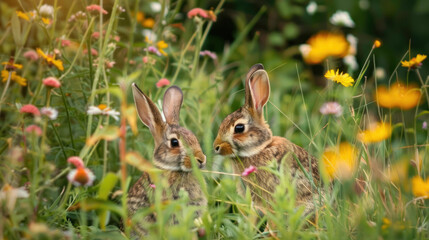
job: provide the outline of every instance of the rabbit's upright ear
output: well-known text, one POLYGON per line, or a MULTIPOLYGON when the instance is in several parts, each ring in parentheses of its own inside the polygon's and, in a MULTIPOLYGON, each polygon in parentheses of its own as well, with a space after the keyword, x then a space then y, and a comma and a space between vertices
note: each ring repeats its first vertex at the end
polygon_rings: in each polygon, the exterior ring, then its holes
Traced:
POLYGON ((263 65, 259 63, 254 65, 253 65, 248 72, 246 76, 245 85, 245 105, 252 107, 253 106, 253 102, 250 91, 250 87, 249 83, 251 79, 252 74, 256 72, 257 70, 264 69, 263 65))
POLYGON ((248 85, 249 91, 248 91, 250 96, 246 96, 246 98, 249 98, 250 104, 247 105, 256 111, 257 115, 262 115, 262 111, 269 98, 270 92, 270 87, 269 78, 267 72, 263 69, 259 69, 252 73, 247 83, 248 85))
POLYGON ((167 123, 170 124, 179 124, 180 109, 183 101, 183 94, 180 88, 176 86, 170 86, 166 91, 164 95, 163 104, 163 112, 167 123))
POLYGON ((154 138, 158 137, 162 130, 163 122, 161 114, 156 106, 138 87, 135 83, 132 83, 132 88, 134 99, 139 117, 144 124, 149 128, 154 138))

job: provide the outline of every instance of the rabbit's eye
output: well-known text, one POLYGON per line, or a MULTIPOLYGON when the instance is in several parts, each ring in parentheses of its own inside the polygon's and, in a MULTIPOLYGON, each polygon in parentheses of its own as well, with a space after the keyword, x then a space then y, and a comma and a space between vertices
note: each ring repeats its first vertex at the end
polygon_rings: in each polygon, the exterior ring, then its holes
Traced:
POLYGON ((173 137, 170 141, 171 145, 171 147, 178 147, 179 146, 179 142, 178 139, 174 138, 173 137))
POLYGON ((243 133, 245 129, 245 128, 244 124, 237 124, 234 129, 234 133, 243 133))

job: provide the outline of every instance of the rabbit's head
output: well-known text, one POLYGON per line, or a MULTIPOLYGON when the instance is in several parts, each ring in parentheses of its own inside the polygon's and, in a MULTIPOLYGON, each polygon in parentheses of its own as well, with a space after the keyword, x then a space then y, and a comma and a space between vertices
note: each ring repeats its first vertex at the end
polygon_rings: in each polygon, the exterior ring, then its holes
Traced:
POLYGON ((268 75, 262 64, 257 64, 251 67, 247 74, 245 82, 245 104, 240 108, 226 117, 221 124, 216 138, 214 144, 215 153, 225 156, 230 156, 249 157, 262 151, 272 140, 272 133, 268 125, 265 121, 263 115, 263 108, 269 99, 270 91, 270 87, 268 75))
POLYGON ((173 171, 192 171, 192 159, 195 159, 198 167, 203 168, 206 162, 206 157, 202 151, 199 142, 193 133, 189 130, 179 125, 179 114, 183 99, 183 93, 179 87, 173 86, 167 89, 164 95, 163 104, 163 110, 165 121, 163 121, 161 113, 156 106, 138 87, 134 82, 132 87, 134 99, 139 117, 144 124, 148 127, 154 139, 155 145, 154 155, 153 159, 154 165, 161 169, 173 171))

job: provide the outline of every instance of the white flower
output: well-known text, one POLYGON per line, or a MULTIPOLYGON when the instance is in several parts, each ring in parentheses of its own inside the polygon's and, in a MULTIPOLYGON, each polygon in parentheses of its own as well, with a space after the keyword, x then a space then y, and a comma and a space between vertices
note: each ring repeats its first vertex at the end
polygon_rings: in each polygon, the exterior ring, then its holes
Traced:
POLYGON ((302 44, 300 45, 299 46, 299 50, 303 57, 305 58, 309 54, 311 50, 311 46, 308 44, 302 44))
POLYGON ((343 108, 342 107, 339 103, 335 102, 326 102, 321 106, 320 110, 319 110, 321 114, 326 115, 334 115, 337 117, 341 116, 343 112, 343 108))
POLYGON ((45 4, 43 4, 39 9, 40 14, 43 16, 45 16, 53 18, 54 14, 54 9, 51 5, 45 4))
POLYGON ((349 27, 351 28, 355 26, 355 24, 354 22, 347 11, 343 11, 339 10, 337 12, 333 14, 329 20, 333 25, 340 26, 344 26, 349 27))
POLYGON ((156 13, 160 12, 162 7, 160 3, 158 2, 150 2, 150 4, 149 5, 151 10, 155 13, 156 13))
POLYGON ((24 187, 14 188, 8 184, 5 184, 1 190, 0 193, 0 204, 4 204, 3 203, 4 200, 6 204, 5 204, 7 208, 11 211, 14 209, 16 202, 17 198, 28 198, 30 194, 26 191, 24 187))
POLYGON ((79 167, 76 169, 71 170, 67 176, 67 178, 73 185, 78 186, 91 186, 93 183, 95 179, 95 175, 87 168, 81 167, 79 167))
POLYGON ((56 119, 58 115, 58 111, 55 109, 51 107, 43 107, 40 112, 42 113, 40 114, 47 116, 49 119, 54 120, 56 119))
POLYGON ((148 40, 152 42, 156 42, 157 41, 157 37, 156 35, 152 30, 148 29, 144 29, 143 31, 142 29, 142 34, 143 36, 148 38, 148 40))
POLYGON ((318 7, 316 2, 313 1, 309 2, 309 3, 306 8, 307 13, 311 15, 312 15, 317 11, 317 7, 318 7))
POLYGON ((352 34, 348 34, 346 37, 347 41, 349 42, 350 46, 349 54, 351 54, 355 55, 357 51, 358 38, 356 37, 352 34))
POLYGON ((347 55, 347 56, 343 58, 343 62, 352 70, 354 71, 358 69, 358 64, 356 60, 356 57, 353 55, 347 55))
POLYGON ((119 117, 117 117, 121 114, 117 111, 109 108, 104 104, 100 104, 99 106, 90 106, 87 111, 87 114, 92 115, 107 115, 112 117, 116 120, 119 120, 119 117))
POLYGON ((386 73, 384 69, 380 67, 378 67, 377 69, 376 67, 375 73, 375 77, 378 79, 384 79, 386 77, 386 73))

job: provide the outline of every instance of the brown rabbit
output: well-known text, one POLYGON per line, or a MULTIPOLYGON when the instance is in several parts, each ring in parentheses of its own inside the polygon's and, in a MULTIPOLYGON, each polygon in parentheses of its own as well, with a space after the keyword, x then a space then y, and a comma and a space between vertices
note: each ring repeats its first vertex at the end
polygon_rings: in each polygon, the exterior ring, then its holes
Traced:
MULTIPOLYGON (((192 173, 192 166, 191 159, 197 160, 198 168, 203 168, 206 162, 206 158, 195 135, 189 130, 179 126, 179 114, 183 98, 182 90, 178 86, 173 86, 167 89, 164 95, 163 104, 163 111, 166 122, 163 121, 161 114, 155 104, 133 83, 132 88, 135 102, 138 114, 142 122, 149 128, 155 143, 155 148, 153 156, 153 162, 156 167, 163 170, 162 177, 166 179, 170 188, 163 192, 163 198, 168 199, 178 199, 180 189, 184 189, 189 195, 189 205, 197 206, 201 206, 201 210, 197 210, 197 218, 208 203, 198 181, 192 173), (189 154, 193 154, 192 158, 189 154)), ((130 216, 134 215, 140 208, 150 207, 153 203, 154 187, 153 182, 148 173, 143 173, 142 177, 137 181, 129 191, 128 196, 128 211, 130 216)), ((147 232, 143 226, 145 222, 156 222, 156 216, 152 214, 142 219, 132 232, 132 236, 144 235, 147 232)))
MULTIPOLYGON (((314 209, 314 199, 317 199, 318 193, 309 179, 310 174, 316 185, 319 181, 318 161, 305 150, 283 137, 273 136, 269 126, 264 120, 263 109, 269 98, 270 92, 270 87, 268 75, 264 69, 262 64, 257 64, 251 67, 247 74, 245 84, 245 104, 239 109, 227 116, 221 124, 216 138, 214 144, 214 148, 216 153, 233 159, 233 168, 235 173, 240 174, 248 167, 253 166, 257 168, 267 166, 271 161, 275 160, 280 164, 283 159, 286 165, 283 169, 296 181, 297 197, 297 205, 305 205, 305 213, 308 214, 314 209), (294 154, 299 160, 301 164, 308 174, 304 173, 295 159, 294 154)), ((279 178, 274 174, 262 169, 257 169, 257 171, 247 176, 243 176, 243 180, 245 186, 250 189, 253 203, 259 208, 268 207, 267 202, 272 200, 272 195, 275 191, 276 187, 279 183, 279 178)))

